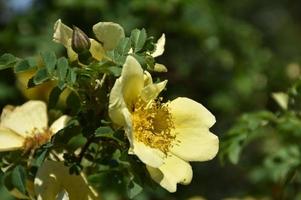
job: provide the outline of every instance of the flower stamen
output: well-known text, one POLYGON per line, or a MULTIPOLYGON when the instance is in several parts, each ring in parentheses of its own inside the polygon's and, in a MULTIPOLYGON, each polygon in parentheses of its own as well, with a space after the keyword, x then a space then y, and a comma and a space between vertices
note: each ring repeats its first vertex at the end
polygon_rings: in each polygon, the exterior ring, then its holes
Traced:
POLYGON ((163 153, 167 154, 169 150, 172 146, 175 139, 174 129, 174 125, 170 111, 167 103, 161 103, 161 99, 149 102, 147 105, 143 100, 139 99, 134 106, 134 110, 132 113, 132 120, 133 124, 134 136, 137 140, 152 148, 158 149, 162 151, 163 153))
POLYGON ((47 129, 46 129, 42 132, 43 133, 39 132, 36 128, 32 130, 30 136, 25 138, 25 140, 23 144, 24 150, 24 152, 29 152, 29 151, 37 149, 39 147, 49 141, 52 135, 50 131, 47 129))

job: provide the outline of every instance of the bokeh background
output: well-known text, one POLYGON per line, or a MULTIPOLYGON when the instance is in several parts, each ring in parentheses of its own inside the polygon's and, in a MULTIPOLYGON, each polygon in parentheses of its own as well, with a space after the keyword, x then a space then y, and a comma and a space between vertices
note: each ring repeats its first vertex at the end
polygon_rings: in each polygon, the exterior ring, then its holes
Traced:
MULTIPOLYGON (((215 0, 74 0, 0 0, 0 54, 8 52, 20 57, 32 56, 42 51, 51 49, 56 51, 57 55, 65 55, 65 50, 62 46, 52 42, 53 24, 59 18, 69 26, 74 25, 79 27, 92 37, 92 26, 99 21, 111 21, 122 24, 128 36, 133 28, 145 28, 149 34, 158 38, 164 32, 167 39, 165 53, 157 60, 168 67, 169 72, 165 74, 156 74, 161 78, 169 80, 168 89, 164 92, 164 96, 171 99, 177 96, 185 96, 202 103, 216 116, 217 122, 212 131, 222 139, 242 114, 262 110, 276 111, 278 107, 271 97, 271 93, 277 91, 284 91, 299 78, 300 73, 301 49, 301 1, 295 0, 215 0)), ((136 199, 187 199, 194 196, 202 196, 208 199, 221 199, 229 197, 237 197, 241 198, 247 196, 273 198, 274 185, 255 181, 249 178, 249 168, 262 165, 259 158, 246 154, 239 165, 234 165, 227 162, 222 162, 217 158, 209 162, 193 164, 194 176, 192 183, 188 186, 179 186, 176 194, 170 194, 159 188, 155 189, 147 189, 136 199)), ((13 72, 9 70, 0 72, 0 107, 9 104, 20 104, 26 100, 15 85, 15 78, 13 72)), ((258 145, 250 145, 248 152, 257 151, 258 145)), ((117 199, 118 194, 111 194, 107 199, 117 199)))

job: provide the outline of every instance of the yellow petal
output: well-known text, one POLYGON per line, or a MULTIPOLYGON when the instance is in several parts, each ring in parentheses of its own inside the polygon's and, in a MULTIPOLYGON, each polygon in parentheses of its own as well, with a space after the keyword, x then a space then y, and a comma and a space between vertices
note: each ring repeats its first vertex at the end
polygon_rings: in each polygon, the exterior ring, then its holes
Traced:
POLYGON ((144 87, 141 93, 141 98, 146 102, 152 101, 152 100, 156 99, 159 94, 165 87, 167 83, 167 80, 166 80, 164 81, 163 81, 159 83, 153 84, 149 84, 148 86, 144 87))
POLYGON ((124 113, 128 113, 129 112, 122 95, 122 91, 121 90, 122 88, 120 79, 117 79, 111 91, 109 101, 109 115, 112 121, 116 124, 120 126, 124 126, 126 125, 126 121, 124 115, 124 113))
POLYGON ((141 93, 143 87, 144 81, 143 71, 140 65, 133 56, 128 56, 122 70, 121 77, 116 80, 114 85, 111 91, 109 101, 109 114, 113 122, 119 125, 124 125, 124 121, 123 117, 122 110, 126 108, 131 110, 133 104, 141 93))
POLYGON ((183 97, 179 97, 172 101, 171 101, 169 105, 173 120, 176 128, 186 128, 199 127, 210 128, 215 122, 216 121, 214 116, 201 104, 188 98, 183 97))
POLYGON ((272 93, 272 97, 282 109, 287 110, 288 106, 289 98, 288 94, 281 92, 274 92, 276 93, 272 93))
POLYGON ((153 71, 158 72, 167 72, 168 71, 165 65, 157 63, 154 65, 154 67, 153 71))
POLYGON ((177 183, 185 184, 185 185, 190 183, 192 179, 193 173, 190 164, 174 155, 171 154, 170 153, 164 161, 164 164, 157 169, 147 166, 147 168, 152 178, 164 188, 170 192, 176 192, 177 188, 177 183))
POLYGON ((0 122, 4 119, 9 115, 11 114, 11 113, 15 108, 15 107, 10 105, 6 105, 3 109, 1 115, 1 116, 0 120, 1 118, 0 122))
POLYGON ((8 129, 2 128, 0 126, 0 152, 5 151, 10 151, 15 150, 22 149, 23 145, 25 139, 19 135, 12 131, 8 129))
POLYGON ((124 120, 123 124, 125 132, 130 144, 130 148, 134 147, 133 146, 133 132, 132 123, 131 114, 127 108, 123 108, 125 109, 122 109, 122 116, 123 116, 122 120, 124 120))
POLYGON ((121 76, 122 90, 123 96, 125 100, 125 102, 130 109, 132 105, 137 99, 141 92, 144 84, 144 78, 143 71, 140 65, 137 60, 133 57, 132 56, 128 56, 122 70, 121 76))
POLYGON ((68 41, 66 46, 65 46, 67 50, 67 52, 68 58, 69 58, 71 62, 78 60, 78 56, 76 52, 72 49, 72 39, 71 37, 68 41))
POLYGON ((91 45, 90 49, 89 50, 93 58, 94 58, 99 61, 103 59, 105 52, 101 44, 95 40, 94 39, 90 39, 91 45))
POLYGON ((64 115, 62 116, 55 121, 53 123, 50 127, 50 130, 52 134, 54 134, 58 132, 59 131, 64 128, 70 119, 70 117, 66 115, 64 115))
POLYGON ((67 49, 68 47, 68 41, 71 40, 73 31, 72 29, 61 22, 61 19, 60 19, 56 21, 54 27, 53 41, 63 44, 67 49))
POLYGON ((145 69, 144 74, 144 87, 146 87, 148 85, 153 84, 153 82, 151 74, 147 71, 145 69))
POLYGON ((33 101, 33 100, 15 108, 11 113, 6 115, 5 118, 1 119, 1 121, 0 126, 6 128, 10 129, 15 132, 19 135, 23 137, 29 136, 33 131, 42 133, 49 126, 47 125, 48 121, 47 112, 45 103, 41 101, 33 101))
POLYGON ((165 42, 165 34, 162 34, 162 35, 158 40, 156 44, 156 48, 154 52, 151 54, 153 57, 157 57, 163 54, 164 50, 165 42))
POLYGON ((215 157, 218 151, 219 147, 219 141, 217 136, 213 134, 206 128, 198 128, 190 127, 192 128, 188 128, 176 129, 175 131, 176 135, 177 133, 175 141, 179 141, 180 142, 172 146, 171 152, 184 160, 189 161, 204 161, 209 160, 215 157))
POLYGON ((83 174, 77 175, 69 175, 69 168, 65 166, 63 162, 45 161, 41 167, 38 170, 36 177, 34 181, 35 187, 35 194, 43 200, 51 200, 55 199, 61 192, 66 191, 68 195, 71 200, 75 199, 86 200, 98 200, 99 198, 98 194, 89 186, 87 181, 83 174))
POLYGON ((105 50, 110 51, 108 50, 113 50, 118 44, 120 40, 120 39, 125 37, 124 31, 123 29, 119 24, 111 22, 99 22, 93 26, 93 31, 96 37, 99 41, 103 43, 103 46, 105 50))
POLYGON ((130 154, 134 154, 144 163, 149 166, 157 168, 163 164, 163 160, 165 156, 165 154, 159 150, 146 146, 144 143, 134 140, 133 147, 134 148, 129 151, 130 154))

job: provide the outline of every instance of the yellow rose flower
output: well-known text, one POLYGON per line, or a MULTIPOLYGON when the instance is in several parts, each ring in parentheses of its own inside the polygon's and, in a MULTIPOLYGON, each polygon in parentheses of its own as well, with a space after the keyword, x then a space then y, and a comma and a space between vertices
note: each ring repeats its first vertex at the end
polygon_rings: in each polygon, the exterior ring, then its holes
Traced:
POLYGON ((38 200, 52 200, 56 199, 85 200, 99 200, 100 198, 99 196, 88 183, 84 174, 82 172, 78 175, 73 175, 69 174, 69 168, 65 166, 63 162, 58 162, 54 161, 46 160, 38 170, 34 182, 34 191, 36 196, 38 200))
MULTIPOLYGON (((54 28, 53 41, 63 44, 67 50, 67 52, 68 56, 71 61, 75 61, 79 58, 78 57, 77 53, 73 50, 71 46, 72 44, 72 36, 73 30, 69 27, 61 22, 61 20, 60 19, 55 22, 54 28)), ((100 60, 103 58, 104 54, 104 50, 101 44, 95 40, 94 39, 90 39, 91 45, 89 50, 93 58, 97 59, 95 60, 100 60)))
POLYGON ((50 140, 52 136, 64 127, 69 119, 69 117, 65 115, 62 116, 58 119, 48 128, 48 120, 46 104, 41 101, 34 101, 32 100, 20 106, 15 107, 11 106, 6 106, 3 110, 1 115, 0 124, 0 152, 6 151, 19 150, 28 151, 37 148, 50 140))
POLYGON ((219 143, 217 136, 211 133, 209 129, 215 122, 215 117, 202 105, 190 99, 182 97, 176 99, 170 102, 163 103, 157 98, 159 94, 165 87, 167 81, 163 81, 159 83, 153 83, 152 79, 149 73, 143 70, 134 57, 128 56, 122 70, 121 76, 116 81, 110 93, 109 106, 109 115, 113 122, 124 128, 131 145, 129 153, 134 154, 146 165, 151 177, 163 187, 171 192, 176 192, 177 183, 185 184, 189 184, 192 178, 192 170, 189 161, 205 161, 214 158, 218 151, 219 143))

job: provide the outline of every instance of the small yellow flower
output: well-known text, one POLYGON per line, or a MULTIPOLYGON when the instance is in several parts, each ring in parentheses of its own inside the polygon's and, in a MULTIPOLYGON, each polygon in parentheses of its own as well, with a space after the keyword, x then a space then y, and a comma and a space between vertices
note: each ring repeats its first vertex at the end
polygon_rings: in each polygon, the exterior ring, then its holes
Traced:
POLYGON ((37 148, 50 140, 51 137, 64 127, 69 119, 69 117, 65 115, 56 120, 49 128, 48 125, 48 120, 46 104, 41 101, 28 101, 28 102, 20 106, 15 107, 11 106, 6 106, 3 110, 1 115, 0 124, 0 152, 4 151, 21 150, 26 152, 33 149, 37 148))
POLYGON ((109 108, 109 115, 113 122, 124 128, 131 145, 129 153, 137 155, 140 160, 145 163, 150 174, 153 179, 170 192, 176 192, 177 183, 185 184, 189 184, 192 178, 192 170, 189 161, 205 161, 214 158, 218 150, 218 137, 208 130, 215 122, 215 117, 202 105, 188 98, 181 97, 167 103, 163 103, 157 98, 159 94, 165 87, 167 81, 163 81, 159 83, 153 83, 151 76, 148 72, 144 72, 139 64, 134 57, 128 56, 122 70, 121 76, 116 81, 110 93, 109 108))
MULTIPOLYGON (((61 22, 60 18, 59 20, 57 20, 54 26, 54 28, 53 41, 63 44, 67 50, 67 52, 68 56, 71 61, 75 61, 78 59, 78 55, 77 54, 72 48, 72 38, 73 30, 69 27, 61 22)), ((91 45, 89 50, 93 58, 97 59, 95 60, 100 60, 103 58, 104 54, 104 50, 101 44, 95 40, 94 39, 90 39, 91 45)))
POLYGON ((54 161, 46 160, 38 170, 34 182, 34 191, 36 196, 38 200, 52 200, 56 199, 85 200, 99 200, 100 198, 99 196, 88 183, 84 174, 80 172, 80 175, 73 175, 69 174, 69 168, 65 166, 63 162, 58 162, 54 161))

